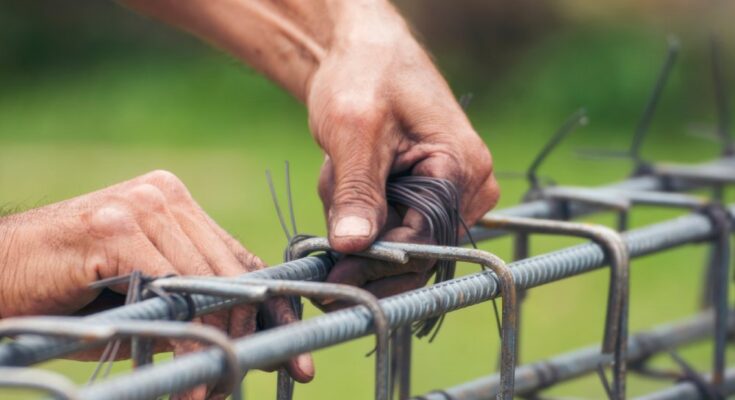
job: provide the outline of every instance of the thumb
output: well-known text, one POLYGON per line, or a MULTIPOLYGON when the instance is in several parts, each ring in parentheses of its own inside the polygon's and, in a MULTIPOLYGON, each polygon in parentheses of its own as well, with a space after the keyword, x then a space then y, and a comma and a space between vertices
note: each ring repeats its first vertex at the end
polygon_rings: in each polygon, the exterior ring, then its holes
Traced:
POLYGON ((388 163, 380 159, 381 150, 373 146, 354 145, 339 152, 333 152, 331 160, 334 181, 332 186, 333 190, 327 196, 326 203, 329 204, 328 219, 330 245, 335 250, 342 253, 353 253, 362 251, 369 247, 375 240, 386 219, 385 185, 388 173, 388 163))

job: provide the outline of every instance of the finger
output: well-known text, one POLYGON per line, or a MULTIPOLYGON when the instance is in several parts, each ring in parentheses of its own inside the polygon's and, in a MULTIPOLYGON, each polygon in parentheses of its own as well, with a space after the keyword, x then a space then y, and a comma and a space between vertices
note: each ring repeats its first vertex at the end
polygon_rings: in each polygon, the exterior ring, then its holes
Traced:
MULTIPOLYGON (((210 223, 221 238, 225 241, 241 263, 246 266, 248 270, 265 268, 265 263, 249 252, 234 238, 211 219, 209 218, 210 223)), ((270 317, 265 319, 267 323, 275 326, 298 321, 298 317, 286 298, 275 298, 267 300, 265 306, 270 317)), ((253 306, 248 305, 234 308, 231 316, 232 322, 230 329, 230 334, 235 337, 248 335, 254 332, 256 327, 253 306)), ((305 383, 311 381, 314 377, 314 362, 310 354, 302 354, 286 362, 285 366, 291 375, 299 382, 305 383)))
MULTIPOLYGON (((241 243, 221 227, 209 216, 202 211, 203 216, 214 231, 226 245, 241 265, 244 271, 253 271, 265 268, 266 264, 258 257, 246 250, 241 243)), ((230 316, 229 335, 235 338, 243 337, 255 332, 257 326, 256 322, 257 308, 255 305, 241 305, 233 308, 230 316)))
MULTIPOLYGON (((417 272, 388 277, 369 282, 362 287, 379 299, 396 295, 423 287, 429 279, 429 274, 422 272, 417 272)), ((322 307, 326 312, 331 312, 346 308, 356 305, 351 303, 342 301, 336 301, 331 303, 327 304, 322 307)))
POLYGON ((153 206, 161 207, 163 213, 178 224, 178 228, 173 228, 177 234, 182 233, 186 236, 193 247, 201 256, 214 274, 231 276, 244 273, 244 269, 228 246, 214 230, 204 212, 192 198, 186 190, 163 190, 153 185, 144 184, 133 190, 141 193, 145 188, 146 195, 142 196, 141 200, 150 200, 152 204, 144 204, 143 209, 149 209, 153 206))
MULTIPOLYGON (((216 273, 205 256, 187 234, 169 206, 169 201, 159 188, 150 184, 140 184, 130 189, 128 193, 129 202, 135 213, 136 219, 141 229, 160 252, 174 267, 178 275, 212 275, 216 273)), ((203 316, 205 323, 226 331, 229 324, 229 311, 224 310, 203 316)))
POLYGON ((372 138, 378 136, 367 130, 364 135, 359 136, 364 143, 355 143, 355 141, 333 140, 327 149, 334 184, 328 195, 329 210, 327 214, 330 244, 337 251, 343 253, 354 253, 364 250, 375 240, 385 220, 386 214, 385 187, 393 150, 372 138))
MULTIPOLYGON (((299 320, 293 311, 289 302, 286 298, 274 298, 268 300, 264 305, 263 310, 267 326, 280 326, 290 324, 299 320)), ((314 364, 311 355, 307 353, 299 355, 285 363, 285 366, 291 376, 297 381, 301 383, 306 383, 311 381, 315 374, 314 364)), ((276 369, 275 368, 266 368, 268 369, 276 369)))
MULTIPOLYGON (((171 264, 178 275, 214 275, 215 271, 200 249, 185 231, 169 206, 170 201, 158 187, 150 184, 141 184, 129 189, 128 197, 135 212, 136 218, 141 229, 155 247, 171 264)), ((227 332, 229 325, 230 311, 225 310, 208 314, 197 320, 227 332)), ((174 355, 178 356, 203 349, 201 344, 189 341, 173 341, 174 355)), ((206 386, 201 386, 174 397, 185 399, 205 399, 207 392, 206 386)))
MULTIPOLYGON (((90 220, 92 230, 96 234, 106 234, 112 237, 102 244, 107 248, 105 253, 113 256, 100 261, 95 268, 98 279, 104 279, 128 274, 137 269, 148 276, 163 276, 176 273, 176 269, 160 252, 150 240, 136 221, 133 212, 126 207, 117 205, 102 208, 93 215, 90 220)), ((74 354, 70 358, 82 360, 90 360, 99 359, 102 349, 74 354)), ((129 341, 123 341, 115 357, 117 359, 126 359, 130 357, 129 341)), ((170 349, 165 341, 156 341, 155 352, 166 351, 170 349)), ((121 293, 127 292, 127 285, 118 285, 120 286, 111 288, 121 293)))
POLYGON ((493 209, 499 200, 500 192, 500 188, 493 173, 492 173, 480 187, 478 191, 474 196, 462 215, 465 223, 470 226, 476 222, 486 214, 489 210, 493 209))
POLYGON ((169 208, 164 194, 153 185, 144 184, 137 186, 130 190, 130 204, 135 213, 135 217, 141 229, 158 251, 176 268, 176 273, 184 275, 211 275, 211 268, 204 257, 183 230, 169 208))
POLYGON ((374 280, 389 276, 401 275, 410 272, 415 272, 423 269, 424 261, 413 259, 404 264, 391 263, 379 260, 355 256, 345 256, 337 262, 330 272, 326 280, 329 283, 342 284, 361 287, 368 282, 374 280))
POLYGON ((481 140, 476 135, 472 135, 468 140, 474 142, 477 150, 468 152, 467 159, 463 160, 458 157, 447 154, 434 155, 415 164, 411 174, 445 179, 453 183, 458 191, 460 203, 460 214, 465 222, 470 225, 495 206, 501 193, 493 172, 492 157, 481 140))
MULTIPOLYGON (((265 301, 266 326, 275 326, 299 320, 286 298, 273 298, 265 301)), ((231 316, 230 335, 234 337, 239 337, 251 334, 256 331, 255 308, 253 304, 234 308, 231 316)), ((290 374, 298 381, 304 383, 312 380, 314 375, 314 367, 312 358, 308 353, 289 360, 285 365, 290 374)), ((233 253, 238 254, 238 259, 245 265, 250 265, 258 269, 265 267, 264 263, 257 257, 249 253, 238 242, 222 229, 217 226, 219 234, 232 246, 233 253)), ((279 366, 274 366, 263 370, 275 371, 279 366)))
MULTIPOLYGON (((384 276, 396 275, 415 270, 421 263, 417 263, 416 260, 411 260, 405 264, 395 264, 362 257, 352 256, 345 256, 338 261, 335 266, 331 269, 326 281, 332 283, 346 284, 356 286, 361 286, 366 282, 384 276)), ((410 243, 429 243, 430 239, 418 232, 415 228, 408 226, 397 226, 391 225, 386 232, 382 235, 380 239, 386 241, 410 243)))
MULTIPOLYGON (((96 245, 104 247, 100 253, 107 255, 103 258, 88 260, 93 267, 95 279, 105 279, 128 274, 135 270, 139 270, 147 275, 158 276, 175 273, 176 269, 160 252, 146 234, 136 218, 134 211, 127 206, 119 205, 111 205, 102 208, 91 215, 89 223, 92 235, 107 238, 103 240, 94 239, 96 245)), ((122 293, 127 291, 126 284, 112 288, 122 293)), ((90 290, 90 294, 96 296, 100 290, 90 290)))
POLYGON ((395 276, 387 277, 367 283, 364 288, 378 298, 383 298, 393 296, 399 294, 425 286, 431 274, 424 272, 419 272, 417 273, 411 273, 395 276))
POLYGON ((173 394, 171 397, 171 400, 203 400, 207 399, 207 389, 206 385, 200 385, 196 387, 185 392, 173 394))
MULTIPOLYGON (((434 264, 432 260, 410 259, 406 264, 396 264, 362 257, 350 256, 345 256, 337 262, 330 272, 326 280, 328 282, 362 287, 369 282, 383 278, 411 273, 419 273, 423 274, 430 270, 434 264)), ((408 209, 402 221, 403 226, 394 227, 381 236, 381 240, 409 243, 430 244, 435 243, 427 229, 428 224, 422 216, 414 210, 408 209)), ((313 302, 320 308, 327 309, 332 300, 322 300, 313 302)))

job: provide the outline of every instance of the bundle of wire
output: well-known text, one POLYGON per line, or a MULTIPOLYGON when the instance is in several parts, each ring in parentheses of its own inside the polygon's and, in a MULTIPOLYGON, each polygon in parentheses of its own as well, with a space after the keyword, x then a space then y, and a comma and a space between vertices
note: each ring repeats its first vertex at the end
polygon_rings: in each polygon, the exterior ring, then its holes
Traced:
MULTIPOLYGON (((448 180, 421 176, 403 176, 390 179, 386 187, 386 195, 389 205, 410 208, 422 215, 428 226, 428 233, 435 244, 445 246, 457 246, 459 241, 459 224, 464 225, 459 214, 460 197, 455 185, 448 180)), ((444 317, 444 315, 415 323, 413 330, 414 334, 419 338, 427 335, 437 328, 431 338, 433 340, 444 317)), ((456 262, 443 260, 434 264, 435 276, 434 282, 437 283, 453 279, 455 274, 456 262)))
MULTIPOLYGON (((437 178, 417 176, 400 176, 390 178, 386 186, 386 197, 390 206, 404 209, 409 208, 418 212, 426 220, 428 237, 435 244, 445 246, 457 246, 459 242, 459 227, 464 225, 465 231, 469 236, 469 231, 462 221, 459 212, 460 196, 456 187, 451 181, 437 178)), ((289 210, 291 219, 292 230, 290 233, 286 221, 280 208, 270 174, 267 172, 268 182, 279 219, 289 243, 285 252, 285 260, 290 261, 290 253, 289 249, 295 242, 311 236, 299 234, 296 228, 290 189, 289 168, 286 163, 286 184, 289 210)), ((435 277, 435 283, 453 279, 455 272, 455 261, 439 261, 434 265, 435 277)), ((424 337, 440 326, 444 315, 415 323, 413 331, 417 337, 424 337)), ((299 298, 292 298, 294 308, 300 315, 301 305, 299 298)), ((332 256, 339 257, 332 252, 332 256)), ((437 329, 431 339, 436 335, 437 329)))

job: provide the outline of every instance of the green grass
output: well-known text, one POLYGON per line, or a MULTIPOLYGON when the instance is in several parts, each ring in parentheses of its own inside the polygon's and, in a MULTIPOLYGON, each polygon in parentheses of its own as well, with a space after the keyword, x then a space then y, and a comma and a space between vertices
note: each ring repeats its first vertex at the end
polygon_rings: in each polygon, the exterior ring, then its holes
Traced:
MULTIPOLYGON (((0 97, 0 205, 6 208, 29 208, 69 198, 159 168, 171 170, 185 181, 193 194, 214 219, 270 264, 279 263, 285 240, 277 222, 263 172, 272 168, 278 185, 283 182, 282 162, 290 160, 297 218, 301 231, 321 235, 326 231, 315 187, 322 155, 309 136, 303 107, 261 78, 221 57, 178 59, 123 60, 76 71, 8 81, 0 97)), ((507 76, 493 96, 480 93, 469 114, 493 151, 497 171, 522 171, 538 148, 574 107, 592 99, 592 125, 573 136, 545 165, 542 172, 568 184, 599 184, 624 178, 631 168, 626 162, 581 160, 571 154, 577 146, 625 148, 635 121, 628 110, 619 118, 604 105, 632 95, 638 102, 659 61, 642 60, 657 42, 650 38, 632 46, 635 57, 625 58, 620 43, 628 43, 637 37, 596 44, 611 48, 602 61, 591 63, 582 78, 584 85, 610 68, 620 75, 580 94, 563 90, 574 83, 574 61, 552 56, 558 48, 565 57, 573 57, 574 50, 595 45, 593 37, 572 46, 561 37, 531 52, 517 75, 507 76), (534 77, 521 92, 511 90, 528 76, 534 77), (550 108, 556 95, 564 106, 550 108)), ((532 290, 522 317, 522 360, 530 361, 601 341, 608 273, 599 271, 532 290)), ((415 394, 444 387, 489 373, 495 368, 499 344, 489 303, 450 314, 436 342, 416 341, 413 376, 415 394)), ((700 246, 688 246, 633 262, 630 325, 633 331, 694 313, 705 250, 700 246)), ((372 339, 367 338, 316 353, 317 376, 313 384, 297 386, 297 398, 372 398, 373 360, 364 356, 372 347, 372 339)), ((676 113, 676 97, 657 120, 645 151, 651 158, 695 161, 716 155, 715 146, 683 135, 690 120, 676 113)), ((275 383, 273 374, 252 371, 247 378, 247 395, 251 398, 273 398, 275 383)), ((591 376, 554 389, 552 393, 602 399, 600 384, 591 376)), ((84 383, 94 364, 55 360, 44 367, 65 373, 76 381, 84 383)), ((503 194, 500 207, 516 204, 526 186, 523 181, 501 179, 503 194)), ((532 240, 535 255, 579 242, 545 237, 532 240)), ((636 227, 671 217, 677 213, 643 210, 632 215, 636 227)), ((698 367, 708 368, 708 344, 684 351, 698 367)), ((633 396, 662 386, 658 383, 632 378, 629 392, 633 396)), ((482 248, 510 258, 508 239, 482 244, 482 248)), ((0 392, 2 398, 29 398, 25 393, 0 392)), ((477 266, 461 265, 461 273, 477 272, 477 266)), ((126 371, 128 362, 117 363, 115 373, 126 371)), ((591 220, 612 224, 608 215, 591 220)), ((309 305, 306 317, 319 314, 309 305)))

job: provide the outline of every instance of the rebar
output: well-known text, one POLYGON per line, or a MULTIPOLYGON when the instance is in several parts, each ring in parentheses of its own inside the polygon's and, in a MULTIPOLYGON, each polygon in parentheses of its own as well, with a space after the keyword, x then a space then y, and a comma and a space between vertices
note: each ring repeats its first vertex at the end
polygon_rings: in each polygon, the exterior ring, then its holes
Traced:
POLYGON ((641 155, 641 150, 644 139, 649 129, 652 118, 660 101, 661 96, 665 87, 672 69, 676 62, 680 47, 679 40, 673 36, 669 36, 667 46, 667 54, 649 98, 645 106, 644 111, 636 127, 635 132, 629 153, 635 163, 638 170, 645 169, 645 162, 641 155))
POLYGON ((218 379, 227 392, 231 392, 233 400, 241 400, 241 394, 240 383, 243 377, 233 345, 224 332, 212 327, 198 324, 166 321, 126 321, 110 322, 103 324, 91 323, 80 318, 68 317, 45 317, 19 317, 0 320, 0 337, 25 334, 78 338, 93 344, 99 344, 113 340, 128 337, 160 338, 173 339, 192 339, 217 347, 213 351, 218 355, 221 361, 219 366, 223 369, 221 376, 226 379, 218 379))
MULTIPOLYGON (((361 306, 325 315, 253 335, 235 342, 242 369, 256 368, 287 359, 301 353, 315 350, 366 335, 371 331, 370 314, 361 306)), ((215 380, 223 373, 220 354, 209 350, 180 357, 175 362, 161 363, 153 367, 145 367, 128 375, 117 377, 83 389, 82 397, 86 399, 143 399, 177 391, 215 380)), ((379 301, 392 327, 402 326, 407 323, 472 305, 498 296, 500 292, 495 273, 484 271, 379 301)), ((509 264, 518 288, 530 288, 599 268, 605 263, 605 253, 599 245, 588 243, 509 264)), ((685 244, 709 239, 715 232, 711 219, 699 214, 693 214, 627 232, 623 236, 631 257, 637 257, 685 244)), ((732 217, 735 212, 735 205, 727 208, 732 217)))
MULTIPOLYGON (((395 258, 400 259, 405 257, 419 259, 443 261, 465 261, 479 264, 492 270, 503 298, 502 314, 501 337, 503 345, 501 349, 501 373, 503 384, 503 388, 497 398, 503 400, 510 400, 513 395, 513 371, 515 367, 515 348, 517 307, 516 296, 516 287, 512 273, 503 260, 490 253, 480 250, 455 247, 398 243, 379 242, 380 246, 396 253, 395 258)), ((311 238, 295 243, 292 249, 295 254, 302 254, 329 246, 326 238, 311 238)), ((368 250, 364 255, 370 257, 370 251, 368 250)))
POLYGON ((604 251, 611 270, 602 352, 614 354, 613 372, 614 380, 610 396, 615 399, 625 399, 625 357, 627 342, 627 330, 629 286, 629 256, 624 242, 619 233, 605 226, 588 224, 573 223, 560 221, 492 216, 488 215, 478 221, 478 225, 488 228, 508 229, 525 233, 541 233, 582 237, 588 239, 599 245, 604 251))
MULTIPOLYGON (((98 322, 126 319, 154 320, 167 318, 171 314, 181 321, 193 314, 198 316, 232 306, 238 303, 238 299, 203 295, 195 295, 191 298, 196 309, 190 310, 187 302, 181 297, 173 296, 177 308, 173 311, 166 302, 157 298, 147 300, 129 306, 116 308, 87 317, 85 319, 98 322)), ((20 337, 12 343, 0 345, 0 365, 19 366, 29 365, 85 349, 84 343, 78 341, 33 337, 20 337)), ((286 263, 250 273, 243 276, 257 278, 318 281, 325 280, 333 261, 327 256, 314 256, 286 263)), ((652 175, 635 177, 613 184, 604 186, 600 188, 636 191, 657 190, 689 190, 705 185, 695 180, 665 179, 652 175)), ((553 215, 555 210, 551 202, 542 200, 525 203, 504 209, 494 211, 492 215, 514 216, 530 218, 548 218, 553 215)), ((504 236, 509 232, 474 227, 470 230, 475 240, 483 240, 504 236)), ((600 210, 597 208, 582 204, 571 204, 570 209, 571 216, 583 216, 600 210)), ((705 167, 718 167, 731 168, 735 167, 735 158, 724 158, 698 165, 705 167)))
MULTIPOLYGON (((520 396, 531 395, 556 384, 568 381, 594 372, 598 365, 610 361, 610 355, 600 354, 598 346, 592 346, 555 356, 549 359, 517 367, 516 372, 516 394, 520 396)), ((647 359, 655 354, 703 340, 713 333, 714 313, 704 312, 692 317, 672 323, 662 324, 651 329, 633 334, 628 340, 628 350, 626 356, 627 363, 636 363, 647 359)), ((414 400, 445 400, 449 397, 453 400, 490 400, 499 390, 499 376, 495 374, 466 382, 453 387, 415 397, 414 400)), ((735 310, 730 310, 728 332, 735 332, 735 310)))
POLYGON ((313 282, 260 279, 251 279, 235 282, 223 277, 213 277, 192 276, 188 277, 173 277, 156 280, 151 284, 167 290, 181 290, 190 293, 203 288, 211 293, 221 288, 223 293, 214 293, 220 295, 234 291, 233 285, 245 289, 242 294, 249 297, 253 291, 262 292, 264 296, 250 300, 256 302, 263 302, 269 296, 300 296, 317 299, 330 299, 341 300, 365 306, 370 312, 372 316, 372 321, 376 334, 376 367, 375 398, 379 400, 388 400, 390 391, 389 380, 390 367, 389 362, 389 347, 390 331, 386 317, 377 300, 373 295, 362 289, 347 285, 313 282))

